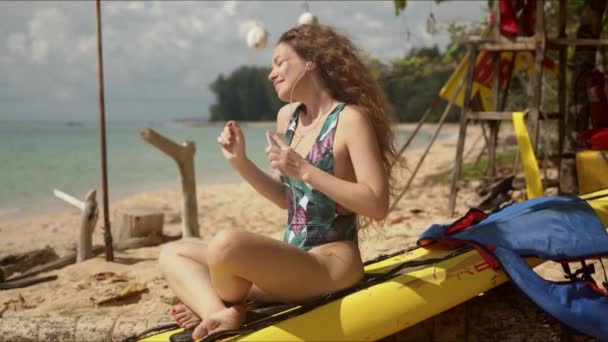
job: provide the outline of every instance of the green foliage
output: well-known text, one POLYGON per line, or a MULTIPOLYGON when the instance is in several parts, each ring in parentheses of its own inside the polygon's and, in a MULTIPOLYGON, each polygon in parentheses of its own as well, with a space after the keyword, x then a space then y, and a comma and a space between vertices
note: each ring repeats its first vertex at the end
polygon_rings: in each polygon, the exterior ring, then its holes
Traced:
MULTIPOLYGON (((395 15, 398 16, 403 11, 404 11, 407 6, 407 0, 393 0, 395 9, 395 15)), ((435 0, 436 5, 437 4, 439 4, 442 2, 447 1, 445 0, 435 0)))
POLYGON ((242 120, 254 121, 263 120, 274 120, 281 103, 278 99, 272 84, 268 81, 267 77, 270 72, 270 68, 262 67, 243 66, 233 72, 227 77, 220 75, 210 86, 211 90, 216 94, 217 102, 210 107, 211 121, 242 120))
MULTIPOLYGON (((436 98, 440 90, 452 73, 457 63, 463 56, 465 52, 464 48, 452 44, 443 55, 436 46, 412 49, 405 58, 392 60, 389 67, 385 68, 379 79, 381 85, 392 108, 395 118, 401 122, 417 122, 423 114, 436 98)), ((443 110, 440 105, 430 116, 430 121, 436 121, 443 110)), ((457 117, 449 117, 449 121, 454 121, 457 117)))
MULTIPOLYGON (((435 100, 441 88, 445 83, 464 54, 464 48, 455 45, 449 47, 443 55, 436 46, 412 49, 405 58, 395 59, 386 65, 376 58, 366 56, 365 58, 373 76, 378 80, 393 110, 395 118, 401 122, 417 122, 425 111, 435 100)), ((239 120, 255 121, 262 120, 274 120, 277 112, 281 105, 271 84, 267 79, 270 68, 245 66, 234 71, 228 76, 220 75, 210 86, 216 97, 216 103, 210 107, 211 121, 239 120)), ((441 113, 443 108, 438 108, 430 116, 430 121, 436 121, 441 113)), ((451 116, 451 120, 458 119, 451 116)))
MULTIPOLYGON (((471 162, 463 164, 461 179, 466 181, 471 180, 483 178, 487 169, 488 163, 487 159, 483 158, 476 164, 471 162)), ((509 149, 502 152, 498 152, 496 156, 496 167, 509 166, 509 164, 513 164, 517 154, 519 153, 518 149, 509 149)), ((452 177, 453 169, 451 169, 429 176, 428 180, 435 183, 447 183, 451 181, 452 177)))

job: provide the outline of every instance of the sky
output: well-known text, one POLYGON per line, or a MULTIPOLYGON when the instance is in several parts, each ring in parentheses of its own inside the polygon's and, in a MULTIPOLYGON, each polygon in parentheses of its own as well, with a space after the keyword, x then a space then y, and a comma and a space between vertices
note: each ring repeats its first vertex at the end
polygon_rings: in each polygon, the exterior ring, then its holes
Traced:
MULTIPOLYGON (((101 1, 106 115, 107 120, 150 121, 164 121, 181 118, 207 118, 209 106, 216 101, 208 86, 221 74, 226 75, 243 65, 269 66, 273 47, 281 33, 296 25, 298 18, 304 11, 304 1, 206 1, 184 2, 154 1, 101 1), (246 33, 257 22, 270 33, 268 47, 261 51, 249 49, 245 42, 246 33)), ((0 120, 98 120, 97 47, 95 1, 0 1, 0 120)), ((446 32, 431 35, 426 32, 426 20, 432 11, 441 27, 451 21, 480 23, 486 15, 486 1, 450 1, 437 5, 432 1, 409 1, 405 12, 396 18, 392 0, 386 1, 308 1, 309 10, 318 17, 320 23, 333 26, 350 37, 358 46, 383 62, 404 56, 411 48, 437 45, 443 49, 450 40, 446 32), (410 40, 405 38, 409 30, 410 40)))

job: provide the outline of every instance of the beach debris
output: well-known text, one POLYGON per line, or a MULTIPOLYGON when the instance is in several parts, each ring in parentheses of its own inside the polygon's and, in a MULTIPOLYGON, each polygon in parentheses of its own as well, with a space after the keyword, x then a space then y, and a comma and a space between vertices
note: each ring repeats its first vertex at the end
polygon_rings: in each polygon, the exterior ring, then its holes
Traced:
POLYGON ((173 159, 177 164, 181 180, 182 196, 182 237, 200 237, 198 218, 196 187, 194 164, 194 155, 196 151, 196 146, 194 142, 189 140, 180 145, 149 128, 144 128, 140 133, 140 137, 173 159))
POLYGON ((55 196, 74 206, 82 211, 82 215, 79 238, 77 246, 76 262, 81 262, 93 256, 92 253, 92 235, 96 225, 98 217, 98 209, 96 199, 96 190, 89 190, 85 196, 85 200, 81 201, 74 197, 58 189, 54 189, 53 192, 55 196))
POLYGON ((412 217, 408 216, 400 216, 396 218, 391 220, 390 223, 392 225, 403 223, 405 221, 410 219, 412 217))
MULTIPOLYGON (((68 255, 52 261, 39 265, 35 266, 20 274, 16 276, 13 276, 7 279, 5 283, 9 282, 13 282, 22 279, 30 278, 35 275, 44 272, 46 272, 64 267, 71 264, 75 263, 77 254, 73 253, 68 255)), ((100 245, 97 245, 92 248, 92 254, 95 255, 99 254, 104 251, 104 247, 100 245)))
POLYGON ((409 209, 410 213, 415 214, 419 214, 424 213, 424 210, 416 208, 409 209))
POLYGON ((116 274, 115 272, 99 272, 101 273, 97 273, 92 276, 94 280, 101 281, 108 281, 112 283, 119 282, 128 282, 129 278, 123 275, 116 274))
POLYGON ((127 300, 130 299, 129 303, 139 301, 143 292, 150 291, 145 284, 137 282, 130 282, 124 287, 119 291, 114 293, 110 293, 109 297, 104 298, 95 302, 98 305, 119 305, 126 304, 127 300))
POLYGON ((135 237, 146 237, 153 233, 159 236, 162 235, 164 220, 164 213, 152 208, 142 207, 131 207, 117 210, 115 213, 115 223, 112 227, 112 235, 114 238, 114 243, 135 237))
POLYGON ((16 280, 7 281, 0 284, 0 290, 12 289, 16 288, 20 288, 36 284, 43 282, 55 280, 58 278, 56 275, 49 275, 51 276, 39 277, 33 276, 25 278, 21 278, 16 280))
POLYGON ((0 282, 5 280, 14 274, 25 271, 35 266, 55 260, 59 258, 54 249, 48 246, 45 247, 45 248, 14 255, 3 256, 0 260, 0 282))
POLYGON ((513 183, 515 179, 515 176, 508 176, 510 177, 505 177, 489 185, 481 183, 477 190, 478 198, 468 201, 467 200, 467 205, 484 211, 488 210, 491 211, 498 208, 503 204, 512 200, 511 192, 514 188, 513 183))

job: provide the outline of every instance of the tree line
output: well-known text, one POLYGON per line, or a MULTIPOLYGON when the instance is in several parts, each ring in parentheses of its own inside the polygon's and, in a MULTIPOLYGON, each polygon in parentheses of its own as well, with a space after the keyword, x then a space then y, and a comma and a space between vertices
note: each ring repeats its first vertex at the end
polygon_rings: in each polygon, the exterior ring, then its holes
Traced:
MULTIPOLYGON (((391 106, 395 119, 400 122, 415 122, 434 101, 442 87, 453 71, 457 63, 464 55, 464 49, 455 44, 449 46, 443 54, 436 47, 412 49, 404 58, 399 58, 384 64, 375 58, 368 58, 368 62, 374 75, 378 80, 391 106)), ((219 75, 212 83, 210 87, 216 98, 216 102, 209 107, 211 121, 243 120, 250 121, 270 121, 275 120, 277 111, 283 104, 277 97, 271 82, 267 78, 270 71, 270 67, 242 66, 227 75, 219 75)), ((442 104, 431 114, 431 119, 438 119, 446 102, 442 100, 442 104)), ((456 119, 453 115, 452 120, 456 119)))

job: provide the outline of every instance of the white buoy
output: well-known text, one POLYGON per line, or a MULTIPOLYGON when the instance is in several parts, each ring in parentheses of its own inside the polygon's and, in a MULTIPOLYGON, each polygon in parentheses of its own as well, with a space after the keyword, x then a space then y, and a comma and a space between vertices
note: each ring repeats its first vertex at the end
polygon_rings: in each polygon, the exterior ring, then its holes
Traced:
POLYGON ((316 24, 319 22, 318 21, 317 17, 310 12, 303 12, 298 19, 298 25, 312 24, 316 24))
POLYGON ((265 48, 267 44, 268 37, 268 33, 261 25, 257 24, 249 30, 246 37, 246 40, 248 47, 257 50, 261 50, 265 48))

